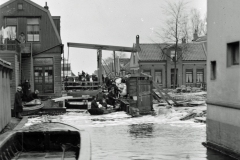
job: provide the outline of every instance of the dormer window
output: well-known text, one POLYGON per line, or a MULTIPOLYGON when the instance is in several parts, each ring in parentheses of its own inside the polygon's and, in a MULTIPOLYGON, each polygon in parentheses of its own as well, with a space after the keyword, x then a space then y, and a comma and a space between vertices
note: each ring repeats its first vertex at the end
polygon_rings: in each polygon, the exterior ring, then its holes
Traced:
MULTIPOLYGON (((173 49, 170 53, 171 61, 173 61, 177 60, 175 57, 175 51, 173 49)), ((176 56, 177 58, 177 54, 176 52, 176 56)))
POLYGON ((18 3, 18 10, 23 10, 23 4, 22 3, 18 3))

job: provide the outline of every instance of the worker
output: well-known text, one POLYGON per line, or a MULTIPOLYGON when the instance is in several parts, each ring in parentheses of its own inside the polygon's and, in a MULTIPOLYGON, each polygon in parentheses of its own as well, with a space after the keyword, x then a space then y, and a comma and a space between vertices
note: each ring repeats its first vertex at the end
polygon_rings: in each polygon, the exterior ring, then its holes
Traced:
POLYGON ((27 101, 27 99, 30 93, 30 88, 31 86, 28 79, 26 79, 22 85, 23 96, 22 99, 23 101, 27 101))
POLYGON ((116 96, 115 95, 114 88, 113 86, 108 94, 108 104, 113 106, 114 108, 115 106, 116 96))
POLYGON ((28 102, 29 102, 35 99, 39 99, 38 98, 39 91, 37 90, 35 90, 35 91, 29 94, 28 98, 28 102))
POLYGON ((15 94, 14 105, 14 109, 16 118, 20 118, 20 119, 22 118, 21 113, 23 111, 22 100, 22 95, 23 95, 22 91, 22 87, 20 86, 17 87, 17 92, 15 94))
POLYGON ((91 103, 91 109, 95 109, 99 108, 98 103, 97 105, 96 97, 94 96, 92 97, 93 99, 91 103))
POLYGON ((101 105, 102 103, 103 98, 106 98, 106 95, 102 92, 102 88, 103 87, 99 86, 97 95, 96 96, 96 101, 100 103, 101 105))

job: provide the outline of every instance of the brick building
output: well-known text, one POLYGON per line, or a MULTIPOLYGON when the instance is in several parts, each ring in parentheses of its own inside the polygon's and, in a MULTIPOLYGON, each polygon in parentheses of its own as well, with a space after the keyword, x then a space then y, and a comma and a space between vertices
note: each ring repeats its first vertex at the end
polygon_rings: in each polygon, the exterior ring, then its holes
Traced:
MULTIPOLYGON (((165 88, 169 88, 173 86, 174 68, 174 63, 171 58, 175 55, 175 46, 172 44, 136 44, 137 46, 138 52, 131 54, 130 63, 130 69, 132 73, 137 72, 143 72, 148 74, 152 76, 155 82, 156 82, 161 86, 165 88)), ((182 43, 184 44, 179 44, 177 56, 178 61, 177 62, 177 86, 185 85, 187 86, 198 87, 205 83, 206 83, 206 63, 207 55, 205 45, 202 43, 182 43)))

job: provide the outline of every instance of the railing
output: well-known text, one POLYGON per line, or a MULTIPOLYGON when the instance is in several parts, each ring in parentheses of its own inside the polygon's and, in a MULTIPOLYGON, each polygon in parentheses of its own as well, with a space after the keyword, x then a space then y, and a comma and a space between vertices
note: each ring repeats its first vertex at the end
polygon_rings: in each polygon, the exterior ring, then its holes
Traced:
POLYGON ((20 52, 24 54, 25 53, 31 53, 31 44, 29 43, 24 43, 20 44, 16 43, 17 44, 0 44, 0 51, 7 51, 5 50, 10 51, 15 51, 20 52))
POLYGON ((0 50, 3 51, 7 50, 10 51, 18 51, 16 50, 20 49, 18 45, 16 44, 0 44, 0 50))
POLYGON ((98 89, 99 85, 99 81, 92 81, 94 82, 86 81, 76 81, 74 82, 70 81, 66 81, 68 82, 64 82, 64 89, 67 90, 84 90, 88 89, 90 90, 94 90, 98 89))

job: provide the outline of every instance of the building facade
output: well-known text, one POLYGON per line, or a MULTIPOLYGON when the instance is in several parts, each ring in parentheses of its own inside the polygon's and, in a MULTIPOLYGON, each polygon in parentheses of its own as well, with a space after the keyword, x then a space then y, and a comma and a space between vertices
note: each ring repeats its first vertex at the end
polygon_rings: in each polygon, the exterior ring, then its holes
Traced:
MULTIPOLYGON (((130 69, 132 73, 139 72, 143 72, 151 75, 156 83, 165 88, 169 88, 173 87, 174 79, 174 68, 173 56, 175 56, 175 46, 172 44, 139 44, 138 48, 138 52, 132 53, 130 63, 130 69)), ((176 81, 178 86, 184 85, 194 87, 199 87, 205 83, 206 83, 206 58, 207 56, 204 44, 200 43, 190 43, 186 44, 179 44, 177 55, 176 74, 177 72, 176 81)))
POLYGON ((208 48, 207 71, 207 82, 208 86, 207 103, 208 104, 207 111, 207 142, 218 146, 219 147, 229 150, 240 155, 240 136, 239 138, 240 130, 240 76, 239 53, 240 31, 240 16, 239 18, 240 11, 238 6, 240 6, 240 1, 236 0, 227 1, 225 0, 212 0, 207 2, 208 32, 207 42, 208 48))
POLYGON ((25 80, 29 80, 31 85, 31 91, 38 89, 41 95, 48 95, 54 97, 61 96, 61 55, 63 51, 63 47, 60 35, 60 16, 51 16, 49 9, 47 4, 43 7, 29 0, 10 0, 0 6, 1 11, 0 18, 0 26, 1 30, 0 39, 0 57, 5 60, 11 62, 13 69, 13 76, 11 82, 11 96, 12 100, 16 90, 16 86, 23 83, 25 80))

